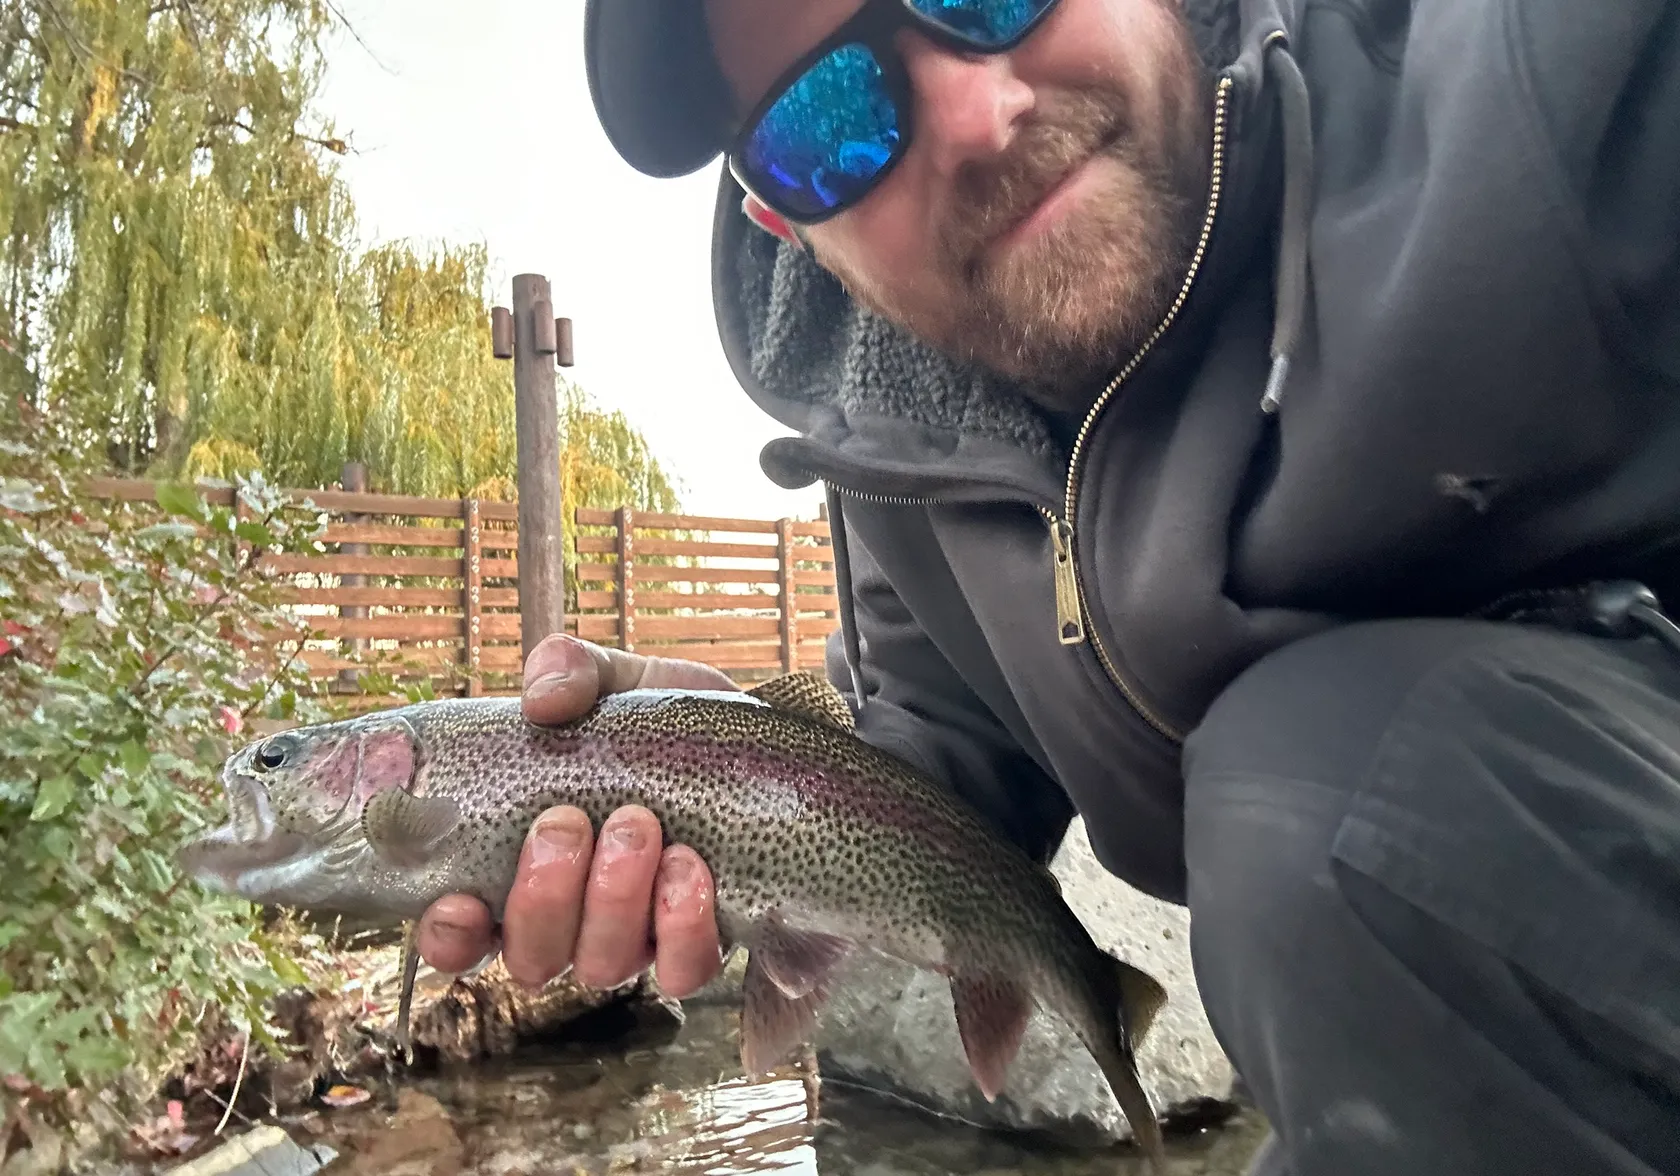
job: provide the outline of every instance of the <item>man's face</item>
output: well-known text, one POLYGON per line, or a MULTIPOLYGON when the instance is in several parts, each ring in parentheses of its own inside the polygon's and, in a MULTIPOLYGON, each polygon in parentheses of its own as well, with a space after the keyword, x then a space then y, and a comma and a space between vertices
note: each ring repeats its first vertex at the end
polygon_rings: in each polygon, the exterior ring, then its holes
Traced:
MULTIPOLYGON (((813 254, 859 301, 959 359, 976 361, 1026 384, 1049 407, 1080 410, 1094 399, 1105 376, 1153 329, 1174 298, 1197 242, 1206 195, 1211 139, 1211 85, 1178 7, 1179 0, 1064 0, 1029 38, 1008 54, 963 56, 938 47, 917 32, 901 31, 897 39, 913 89, 913 140, 904 158, 859 205, 804 232, 813 254)), ((754 104, 792 62, 856 12, 862 0, 706 0, 714 48, 743 112, 754 104)))

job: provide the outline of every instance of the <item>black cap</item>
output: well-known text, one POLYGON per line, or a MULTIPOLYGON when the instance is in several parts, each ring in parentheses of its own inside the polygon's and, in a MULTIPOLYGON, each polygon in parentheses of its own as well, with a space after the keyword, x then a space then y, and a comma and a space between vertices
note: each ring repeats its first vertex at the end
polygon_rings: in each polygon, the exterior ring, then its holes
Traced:
POLYGON ((697 171, 725 151, 734 120, 729 89, 716 64, 704 18, 703 0, 587 0, 584 32, 587 79, 598 117, 614 148, 634 169, 654 177, 676 177, 697 171))

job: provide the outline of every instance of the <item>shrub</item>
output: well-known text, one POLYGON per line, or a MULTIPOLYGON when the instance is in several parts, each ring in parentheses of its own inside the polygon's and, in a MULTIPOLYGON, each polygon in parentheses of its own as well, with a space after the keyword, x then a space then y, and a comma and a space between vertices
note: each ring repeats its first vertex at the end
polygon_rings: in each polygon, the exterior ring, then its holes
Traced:
POLYGON ((265 1004, 282 987, 301 978, 294 963, 261 934, 256 907, 207 893, 175 870, 174 852, 184 839, 220 821, 219 765, 253 720, 319 717, 303 667, 262 639, 282 618, 256 557, 266 550, 301 550, 314 543, 323 519, 316 511, 291 506, 258 478, 237 485, 242 510, 209 505, 190 487, 160 485, 157 505, 101 502, 83 493, 77 472, 95 467, 97 438, 25 408, 0 416, 0 845, 0 1079, 15 1092, 28 1089, 63 1121, 130 1114, 196 1046, 195 1025, 224 1018, 249 1029, 253 1050, 274 1045, 265 1004))

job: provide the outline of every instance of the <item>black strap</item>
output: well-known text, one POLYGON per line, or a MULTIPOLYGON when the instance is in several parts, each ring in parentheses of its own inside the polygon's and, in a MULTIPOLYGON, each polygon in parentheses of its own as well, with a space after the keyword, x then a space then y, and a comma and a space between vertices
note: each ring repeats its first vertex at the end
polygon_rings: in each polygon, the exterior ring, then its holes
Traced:
POLYGON ((1485 619, 1553 625, 1603 637, 1627 639, 1652 634, 1680 655, 1680 626, 1663 613, 1659 599, 1650 589, 1635 581, 1620 580, 1595 582, 1573 587, 1517 593, 1500 600, 1474 614, 1485 619))

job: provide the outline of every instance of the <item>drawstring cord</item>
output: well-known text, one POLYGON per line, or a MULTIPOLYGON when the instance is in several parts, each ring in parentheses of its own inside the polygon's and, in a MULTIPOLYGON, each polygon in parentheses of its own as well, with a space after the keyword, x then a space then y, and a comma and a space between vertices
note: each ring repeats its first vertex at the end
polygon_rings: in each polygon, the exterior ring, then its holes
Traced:
POLYGON ((1267 40, 1265 60, 1267 73, 1276 85, 1282 119, 1284 181, 1275 287, 1276 312, 1270 351, 1272 363, 1261 405, 1262 411, 1270 415, 1278 410, 1294 353, 1304 329, 1307 299, 1309 239, 1314 168, 1310 101, 1304 76, 1288 49, 1284 35, 1280 31, 1267 40))
POLYGON ((857 633, 848 544, 841 497, 832 485, 825 483, 825 496, 828 504, 843 648, 855 700, 854 708, 861 712, 866 699, 862 673, 860 645, 857 633))

